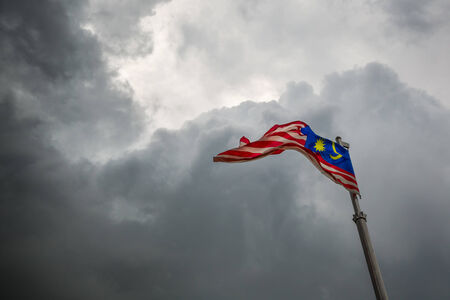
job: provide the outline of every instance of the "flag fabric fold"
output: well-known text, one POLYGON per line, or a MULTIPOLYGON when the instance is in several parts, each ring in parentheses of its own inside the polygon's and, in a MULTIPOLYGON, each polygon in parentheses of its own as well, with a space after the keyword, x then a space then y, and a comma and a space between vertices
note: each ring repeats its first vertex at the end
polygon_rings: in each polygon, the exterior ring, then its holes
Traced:
POLYGON ((332 141, 316 135, 308 125, 301 121, 296 121, 280 125, 275 125, 258 140, 252 142, 244 136, 240 139, 239 147, 231 149, 214 156, 213 161, 230 163, 237 162, 244 162, 262 158, 269 155, 279 154, 288 149, 299 151, 307 157, 319 171, 336 183, 341 185, 349 191, 353 193, 359 194, 359 190, 349 154, 348 150, 340 145, 332 141))

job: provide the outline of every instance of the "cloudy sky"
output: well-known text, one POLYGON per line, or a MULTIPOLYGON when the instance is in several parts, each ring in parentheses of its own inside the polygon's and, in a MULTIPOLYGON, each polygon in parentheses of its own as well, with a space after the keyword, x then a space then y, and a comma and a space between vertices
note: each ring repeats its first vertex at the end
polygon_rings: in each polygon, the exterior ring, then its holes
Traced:
POLYGON ((361 206, 368 215, 368 225, 390 299, 447 299, 450 295, 450 160, 446 157, 450 143, 450 3, 444 0, 330 0, 320 1, 208 0, 132 0, 36 1, 0 0, 0 199, 1 279, 4 293, 15 299, 373 299, 374 296, 353 218, 348 192, 319 173, 305 158, 293 151, 245 164, 212 164, 212 156, 237 145, 242 134, 256 140, 273 125, 296 120, 306 121, 318 134, 330 138, 340 135, 351 144, 351 154, 362 195, 361 206))

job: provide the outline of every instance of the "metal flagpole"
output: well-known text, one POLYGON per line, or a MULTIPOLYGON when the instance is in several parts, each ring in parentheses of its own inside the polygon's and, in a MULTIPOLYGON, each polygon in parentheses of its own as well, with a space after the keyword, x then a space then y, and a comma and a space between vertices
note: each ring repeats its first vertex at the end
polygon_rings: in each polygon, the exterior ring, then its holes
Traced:
POLYGON ((364 253, 373 286, 377 300, 387 300, 388 298, 387 294, 382 277, 381 273, 370 238, 366 221, 366 215, 360 209, 358 199, 356 194, 350 193, 351 198, 355 214, 353 216, 353 220, 356 224, 360 238, 364 253))
MULTIPOLYGON (((388 300, 387 294, 382 277, 381 273, 369 235, 366 217, 368 216, 362 212, 360 208, 358 199, 358 195, 350 192, 350 196, 354 210, 353 220, 356 224, 359 235, 364 253, 370 275, 375 294, 377 300, 388 300)), ((336 137, 336 142, 348 149, 349 148, 349 144, 342 141, 340 137, 336 137)))

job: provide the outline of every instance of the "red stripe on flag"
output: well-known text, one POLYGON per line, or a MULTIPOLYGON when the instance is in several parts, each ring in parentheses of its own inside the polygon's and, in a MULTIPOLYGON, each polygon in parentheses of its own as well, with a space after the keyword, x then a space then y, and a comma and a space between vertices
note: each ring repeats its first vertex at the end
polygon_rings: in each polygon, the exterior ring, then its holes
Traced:
POLYGON ((304 127, 308 126, 307 125, 306 123, 299 121, 294 121, 292 122, 280 125, 277 124, 275 125, 270 129, 263 135, 265 136, 279 128, 282 128, 287 127, 291 125, 298 125, 303 128, 304 127))
POLYGON ((244 151, 236 150, 228 150, 218 155, 218 156, 223 155, 228 155, 241 157, 246 158, 253 158, 258 156, 262 154, 260 153, 253 153, 244 151))
POLYGON ((257 148, 262 148, 277 147, 283 144, 283 142, 275 141, 256 141, 248 144, 245 146, 257 148))
POLYGON ((302 144, 303 145, 305 144, 306 140, 307 139, 299 139, 292 137, 289 133, 285 132, 276 132, 270 135, 271 136, 278 136, 282 137, 286 139, 293 140, 302 144))

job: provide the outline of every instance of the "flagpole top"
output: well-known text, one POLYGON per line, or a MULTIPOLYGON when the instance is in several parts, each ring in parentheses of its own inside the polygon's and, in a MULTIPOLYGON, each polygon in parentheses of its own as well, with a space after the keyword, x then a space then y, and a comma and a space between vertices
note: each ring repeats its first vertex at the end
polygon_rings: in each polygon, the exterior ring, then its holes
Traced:
POLYGON ((351 148, 350 147, 349 143, 342 141, 342 138, 339 136, 338 135, 335 139, 337 143, 347 149, 351 148))

